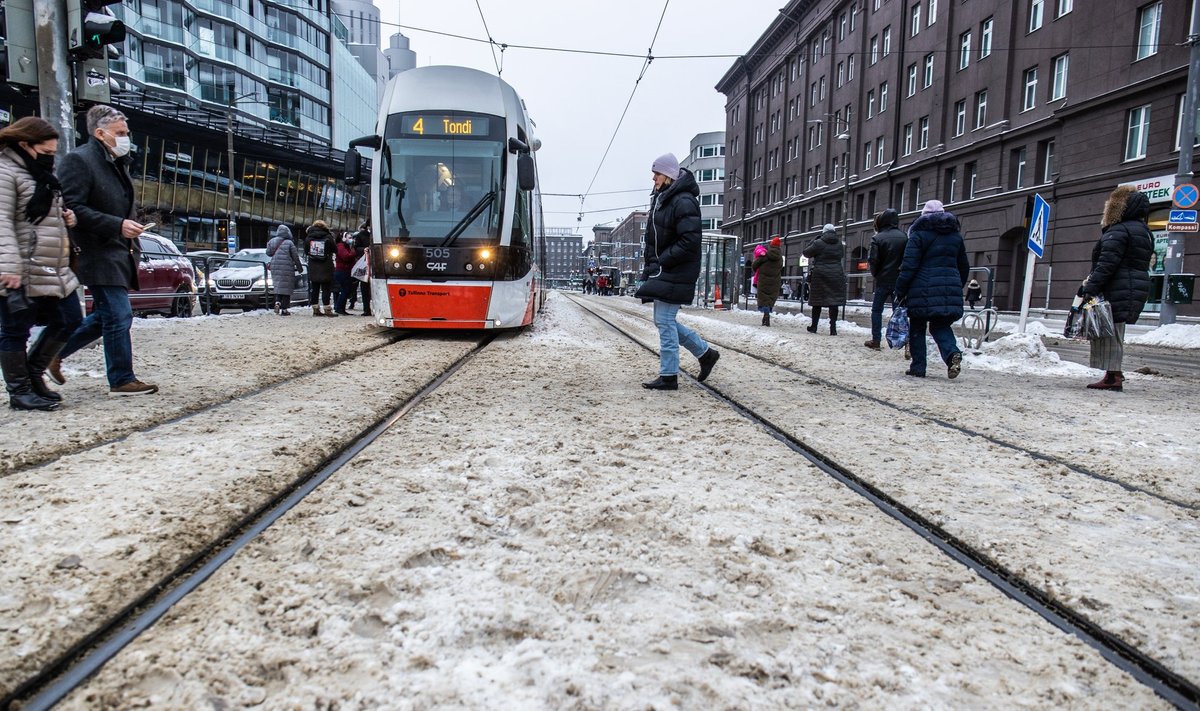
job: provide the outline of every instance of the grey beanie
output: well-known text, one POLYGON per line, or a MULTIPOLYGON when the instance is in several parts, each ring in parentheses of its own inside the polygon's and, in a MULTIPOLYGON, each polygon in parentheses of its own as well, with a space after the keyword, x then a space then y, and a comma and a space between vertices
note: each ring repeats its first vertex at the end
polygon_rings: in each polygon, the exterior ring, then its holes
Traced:
POLYGON ((832 233, 836 234, 836 227, 832 224, 828 223, 824 225, 822 232, 825 233, 832 233))
POLYGON ((663 175, 673 180, 677 178, 680 172, 680 166, 676 157, 672 153, 667 153, 655 159, 652 164, 652 171, 663 175))
POLYGON ((293 235, 289 227, 281 223, 275 230, 275 237, 283 237, 288 239, 292 239, 293 235))

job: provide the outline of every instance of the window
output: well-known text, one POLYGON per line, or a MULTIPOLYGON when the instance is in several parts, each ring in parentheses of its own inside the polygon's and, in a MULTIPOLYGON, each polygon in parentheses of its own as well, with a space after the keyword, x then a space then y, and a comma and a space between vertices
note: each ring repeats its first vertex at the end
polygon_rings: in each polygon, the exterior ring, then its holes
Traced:
POLYGON ((890 25, 884 28, 882 35, 883 38, 882 47, 883 56, 888 56, 891 51, 891 30, 890 25))
POLYGON ((1142 8, 1139 12, 1139 33, 1136 60, 1140 60, 1155 55, 1158 51, 1162 6, 1161 0, 1142 8))
POLYGON ((937 0, 928 0, 927 15, 927 25, 931 26, 936 22, 937 6, 937 0))
POLYGON ((1041 28, 1043 23, 1043 12, 1044 0, 1031 0, 1030 5, 1029 23, 1028 32, 1031 33, 1041 28))
POLYGON ((873 147, 873 141, 867 141, 864 146, 864 165, 863 167, 864 171, 869 170, 873 167, 874 152, 873 147))
POLYGON ((918 147, 920 151, 928 148, 929 134, 929 116, 920 118, 919 123, 919 138, 918 147))
POLYGON ((1057 0, 1056 19, 1070 13, 1073 9, 1073 0, 1057 0))
POLYGON ((972 34, 969 30, 960 35, 959 42, 960 49, 959 66, 959 70, 965 69, 969 66, 972 34))
POLYGON ((869 54, 870 60, 869 62, 872 66, 879 61, 879 43, 878 36, 871 36, 869 47, 869 54))
MULTIPOLYGON (((1180 150, 1182 139, 1181 135, 1183 130, 1182 128, 1186 123, 1183 108, 1183 104, 1184 96, 1179 96, 1180 105, 1174 144, 1174 150, 1180 150)), ((1193 124, 1194 136, 1193 145, 1200 145, 1200 110, 1194 116, 1193 124)))
POLYGON ((839 17, 838 26, 838 38, 839 42, 844 41, 846 37, 848 25, 848 13, 842 12, 839 17))
POLYGON ((879 112, 882 113, 887 110, 889 87, 886 81, 881 84, 880 89, 879 112))
POLYGON ((845 69, 844 62, 839 62, 837 66, 837 87, 842 87, 845 83, 845 69))
POLYGON ((1039 172, 1040 182, 1044 184, 1053 182, 1054 173, 1054 155, 1055 143, 1054 139, 1049 139, 1039 143, 1039 172))
POLYGON ((980 49, 979 58, 982 59, 991 55, 992 49, 992 40, 994 19, 990 17, 982 22, 980 28, 980 49))
POLYGON ((1147 149, 1150 114, 1150 105, 1145 105, 1129 111, 1128 118, 1124 160, 1128 161, 1145 158, 1147 153, 1147 149))
POLYGON ((957 137, 963 135, 965 131, 966 115, 966 99, 955 102, 954 109, 955 121, 954 136, 957 137))
POLYGON ((983 128, 986 124, 987 102, 987 91, 983 90, 975 94, 975 129, 983 128))
POLYGON ((1012 151, 1010 155, 1010 159, 1011 173, 1009 183, 1011 189, 1019 189, 1025 187, 1024 175, 1026 164, 1026 151, 1023 146, 1012 151))
POLYGON ((977 165, 974 161, 966 164, 964 174, 967 185, 967 199, 972 199, 976 196, 977 178, 977 165))
POLYGON ((875 111, 875 89, 870 89, 867 94, 867 120, 873 118, 875 111))
POLYGON ((1063 54, 1053 59, 1054 75, 1050 98, 1051 101, 1059 100, 1066 97, 1069 54, 1063 54))
POLYGON ((823 75, 819 80, 819 86, 820 90, 819 92, 821 100, 824 100, 826 96, 826 81, 823 75))
POLYGON ((847 81, 853 81, 855 72, 855 56, 852 54, 847 57, 847 81))
POLYGON ((910 12, 910 36, 914 36, 918 34, 920 26, 921 7, 919 3, 912 6, 910 12))
POLYGON ((1025 111, 1032 109, 1036 106, 1037 70, 1037 66, 1023 71, 1023 85, 1022 110, 1025 111))
POLYGON ((908 67, 907 97, 911 97, 916 94, 917 80, 917 65, 914 63, 908 67))
POLYGON ((923 88, 927 88, 931 86, 933 82, 934 72, 934 55, 931 53, 925 56, 924 62, 923 83, 923 88))
POLYGON ((850 14, 850 32, 855 31, 857 23, 857 16, 860 11, 859 5, 857 3, 853 3, 851 7, 850 14))
POLYGON ((913 124, 908 124, 904 126, 904 136, 903 151, 902 155, 906 156, 911 155, 913 144, 913 124))
POLYGON ((876 141, 876 153, 877 151, 876 162, 877 165, 882 165, 885 157, 885 139, 881 136, 876 141))
POLYGON ((955 202, 957 195, 957 171, 954 167, 946 169, 944 183, 946 190, 943 202, 948 205, 955 202))

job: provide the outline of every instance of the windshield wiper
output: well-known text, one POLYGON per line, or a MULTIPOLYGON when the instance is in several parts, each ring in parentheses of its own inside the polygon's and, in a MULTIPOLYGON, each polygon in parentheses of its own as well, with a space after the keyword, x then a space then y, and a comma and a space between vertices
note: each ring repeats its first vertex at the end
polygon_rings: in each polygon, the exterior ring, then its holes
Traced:
POLYGON ((444 247, 451 245, 465 230, 472 223, 486 210, 497 197, 495 189, 483 196, 464 216, 450 231, 439 246, 444 247))

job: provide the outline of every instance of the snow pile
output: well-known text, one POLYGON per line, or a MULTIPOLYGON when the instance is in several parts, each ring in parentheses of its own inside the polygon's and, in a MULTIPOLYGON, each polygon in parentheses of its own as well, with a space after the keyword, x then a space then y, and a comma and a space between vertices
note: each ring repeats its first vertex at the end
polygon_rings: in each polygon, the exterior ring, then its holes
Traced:
POLYGON ((1126 343, 1188 349, 1200 348, 1200 325, 1176 323, 1159 327, 1146 333, 1135 335, 1127 334, 1126 343))
POLYGON ((1080 376, 1090 376, 1094 374, 1093 370, 1080 364, 1062 361, 1058 354, 1046 348, 1039 335, 1031 333, 1014 334, 983 344, 981 349, 967 354, 967 361, 972 368, 1018 374, 1080 376))

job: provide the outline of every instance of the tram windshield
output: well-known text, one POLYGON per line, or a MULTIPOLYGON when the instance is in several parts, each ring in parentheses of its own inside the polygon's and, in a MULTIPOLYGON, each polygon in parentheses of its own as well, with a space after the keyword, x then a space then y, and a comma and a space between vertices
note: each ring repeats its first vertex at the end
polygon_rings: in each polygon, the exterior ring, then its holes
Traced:
POLYGON ((505 155, 505 121, 500 117, 455 113, 417 112, 392 115, 387 124, 380 159, 380 205, 384 221, 383 237, 442 242, 483 242, 498 243, 503 212, 503 174, 505 155))

